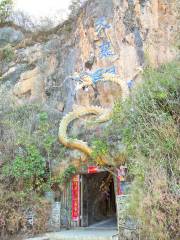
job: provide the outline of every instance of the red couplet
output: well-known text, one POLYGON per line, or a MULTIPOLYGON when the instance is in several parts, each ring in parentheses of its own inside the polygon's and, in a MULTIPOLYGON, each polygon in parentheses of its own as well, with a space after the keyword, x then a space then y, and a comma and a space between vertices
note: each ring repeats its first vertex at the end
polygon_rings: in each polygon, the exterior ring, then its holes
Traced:
POLYGON ((77 175, 72 178, 72 189, 71 187, 72 193, 72 221, 79 221, 80 215, 80 180, 79 175, 77 175))
POLYGON ((125 180, 125 170, 124 166, 120 166, 120 167, 117 171, 117 195, 123 195, 124 194, 122 186, 122 184, 125 180))

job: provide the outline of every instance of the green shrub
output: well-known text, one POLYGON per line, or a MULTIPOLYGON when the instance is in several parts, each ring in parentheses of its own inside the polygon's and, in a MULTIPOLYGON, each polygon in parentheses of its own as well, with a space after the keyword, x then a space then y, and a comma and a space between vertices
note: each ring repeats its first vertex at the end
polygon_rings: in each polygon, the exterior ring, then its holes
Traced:
MULTIPOLYGON (((127 214, 136 219, 140 224, 140 238, 145 239, 168 239, 178 239, 179 224, 180 224, 178 216, 180 209, 178 203, 179 185, 178 181, 179 177, 180 153, 179 141, 180 137, 179 127, 180 105, 180 67, 178 62, 174 62, 163 66, 156 70, 151 68, 146 69, 143 75, 143 83, 137 86, 132 93, 131 98, 122 104, 119 102, 115 105, 114 110, 113 118, 107 133, 107 141, 110 136, 114 136, 115 139, 121 138, 128 158, 127 164, 128 166, 129 178, 133 180, 129 197, 127 214)), ((111 152, 111 148, 109 148, 108 152, 111 152)), ((116 145, 116 140, 113 145, 116 145)))
POLYGON ((6 234, 8 239, 15 234, 25 232, 33 234, 46 231, 48 220, 48 205, 43 199, 44 191, 51 191, 54 184, 60 189, 60 180, 56 183, 55 179, 51 176, 52 166, 53 161, 60 161, 63 154, 60 146, 57 141, 57 137, 59 116, 51 117, 48 111, 43 110, 43 105, 39 104, 28 104, 19 106, 15 106, 9 101, 5 104, 3 94, 0 100, 0 105, 4 104, 3 108, 1 108, 2 113, 0 119, 0 128, 1 132, 0 143, 0 148, 2 165, 0 167, 0 238, 5 239, 6 234), (27 219, 24 218, 24 210, 32 208, 36 214, 36 218, 33 227, 29 228, 27 223, 27 219))
POLYGON ((94 139, 92 142, 93 147, 93 151, 92 156, 95 161, 98 157, 100 157, 105 156, 108 152, 108 147, 106 143, 100 139, 94 139))
POLYGON ((24 148, 25 152, 23 155, 17 155, 12 163, 4 166, 3 169, 3 173, 5 177, 11 176, 15 178, 17 182, 20 180, 22 180, 24 184, 24 191, 28 191, 30 189, 29 188, 34 190, 39 187, 39 183, 43 182, 43 178, 45 174, 45 170, 46 164, 45 160, 40 153, 36 146, 32 145, 28 145, 25 149, 24 148))
POLYGON ((0 24, 5 23, 8 19, 9 15, 10 16, 12 9, 13 1, 11 0, 2 0, 0 3, 0 24))
POLYGON ((35 191, 42 192, 45 190, 42 188, 47 188, 47 184, 51 187, 51 159, 59 156, 59 151, 56 150, 56 154, 54 153, 53 148, 57 138, 54 131, 52 135, 52 129, 54 129, 54 124, 51 124, 49 118, 48 113, 41 110, 42 106, 34 105, 24 105, 24 106, 13 108, 5 113, 2 121, 2 126, 4 130, 11 140, 11 142, 6 139, 2 142, 7 151, 4 155, 4 165, 3 170, 4 176, 11 178, 12 176, 15 180, 14 183, 19 181, 23 182, 20 190, 26 191, 27 189, 31 189, 35 191), (12 151, 14 151, 13 157, 8 154, 12 151), (8 145, 13 147, 13 149, 8 149, 8 145))
POLYGON ((13 61, 13 60, 15 56, 13 48, 10 46, 5 47, 2 51, 2 57, 1 55, 3 61, 9 62, 13 61))

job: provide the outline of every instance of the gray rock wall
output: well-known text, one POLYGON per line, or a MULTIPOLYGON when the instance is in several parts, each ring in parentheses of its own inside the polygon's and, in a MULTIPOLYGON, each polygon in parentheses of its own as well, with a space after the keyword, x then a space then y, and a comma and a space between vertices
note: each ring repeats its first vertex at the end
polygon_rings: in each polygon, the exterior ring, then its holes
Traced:
MULTIPOLYGON (((20 31, 8 26, 0 29, 0 43, 1 51, 4 51, 4 47, 10 45, 14 54, 13 59, 2 59, 0 66, 1 74, 1 84, 11 82, 10 92, 16 100, 18 104, 22 104, 23 102, 40 100, 44 101, 52 107, 67 112, 71 109, 74 103, 79 103, 76 100, 75 86, 78 82, 74 80, 74 74, 77 75, 87 70, 86 66, 91 62, 91 72, 94 73, 101 68, 105 69, 114 66, 116 73, 122 77, 122 81, 124 85, 124 91, 127 91, 127 81, 131 79, 138 66, 145 66, 145 62, 148 58, 149 63, 156 66, 161 63, 169 61, 176 56, 176 51, 173 47, 174 36, 177 30, 177 24, 176 13, 173 4, 168 4, 164 1, 154 1, 106 0, 102 1, 94 0, 90 0, 80 11, 78 17, 69 20, 62 25, 53 30, 46 33, 32 34, 20 31), (105 29, 105 34, 98 35, 97 31, 97 23, 102 17, 109 27, 105 29), (107 57, 107 46, 102 46, 105 42, 109 42, 113 56, 107 57), (101 52, 103 47, 105 48, 106 53, 101 52), (33 75, 35 70, 37 75, 33 75), (104 58, 100 55, 104 54, 104 58)), ((108 91, 111 97, 111 83, 100 91, 101 103, 105 105, 108 100, 104 95, 108 96, 108 91), (101 97, 103 92, 104 103, 101 97)), ((91 105, 94 100, 88 101, 89 95, 83 95, 84 101, 91 105)), ((91 96, 97 96, 96 90, 92 90, 91 96)))

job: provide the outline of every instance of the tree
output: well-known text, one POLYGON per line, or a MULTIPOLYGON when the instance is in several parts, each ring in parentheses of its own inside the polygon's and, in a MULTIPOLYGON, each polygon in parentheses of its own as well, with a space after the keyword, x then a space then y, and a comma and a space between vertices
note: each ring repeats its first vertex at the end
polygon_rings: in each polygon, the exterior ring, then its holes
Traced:
POLYGON ((11 16, 12 23, 13 21, 16 25, 21 27, 27 30, 30 30, 35 29, 35 24, 32 20, 32 17, 26 13, 24 13, 24 12, 20 10, 15 10, 17 11, 12 11, 11 16))
POLYGON ((2 0, 0 3, 0 24, 5 23, 7 21, 8 21, 9 16, 11 15, 13 4, 12 0, 2 0))
POLYGON ((87 2, 84 0, 72 0, 70 6, 69 7, 70 13, 70 17, 73 17, 77 15, 79 10, 82 6, 84 2, 87 2))

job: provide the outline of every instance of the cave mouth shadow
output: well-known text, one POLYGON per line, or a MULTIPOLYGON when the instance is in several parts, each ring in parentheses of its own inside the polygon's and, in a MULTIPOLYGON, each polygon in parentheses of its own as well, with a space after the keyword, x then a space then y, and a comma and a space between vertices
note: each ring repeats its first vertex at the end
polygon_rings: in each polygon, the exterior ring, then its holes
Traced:
POLYGON ((114 185, 114 181, 113 176, 109 173, 105 171, 106 172, 102 172, 90 174, 84 174, 82 175, 81 196, 81 226, 88 227, 88 226, 103 227, 116 227, 116 203, 114 185))

